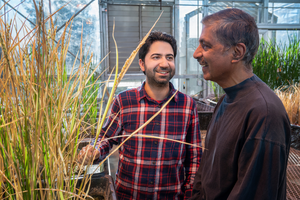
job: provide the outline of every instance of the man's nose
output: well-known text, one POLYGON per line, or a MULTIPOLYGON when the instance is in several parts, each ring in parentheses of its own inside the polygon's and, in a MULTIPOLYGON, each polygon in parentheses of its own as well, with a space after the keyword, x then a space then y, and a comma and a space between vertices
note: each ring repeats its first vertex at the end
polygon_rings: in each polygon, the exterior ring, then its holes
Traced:
POLYGON ((165 67, 169 66, 169 63, 167 59, 168 58, 162 57, 160 64, 161 67, 165 67))
POLYGON ((202 58, 202 49, 200 45, 199 45, 195 51, 194 52, 193 57, 196 59, 200 58, 201 56, 202 58))

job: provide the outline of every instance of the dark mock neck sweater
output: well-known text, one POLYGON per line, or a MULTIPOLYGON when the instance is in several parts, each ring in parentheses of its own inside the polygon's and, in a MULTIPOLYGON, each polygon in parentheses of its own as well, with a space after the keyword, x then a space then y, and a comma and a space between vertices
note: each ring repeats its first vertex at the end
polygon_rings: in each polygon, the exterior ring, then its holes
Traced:
POLYGON ((290 144, 290 123, 283 104, 270 88, 255 75, 239 84, 229 88, 224 89, 226 94, 221 98, 217 105, 208 129, 205 141, 205 150, 197 173, 195 179, 192 199, 205 199, 209 200, 226 199, 255 200, 264 199, 277 200, 275 199, 286 200, 286 169, 290 144))

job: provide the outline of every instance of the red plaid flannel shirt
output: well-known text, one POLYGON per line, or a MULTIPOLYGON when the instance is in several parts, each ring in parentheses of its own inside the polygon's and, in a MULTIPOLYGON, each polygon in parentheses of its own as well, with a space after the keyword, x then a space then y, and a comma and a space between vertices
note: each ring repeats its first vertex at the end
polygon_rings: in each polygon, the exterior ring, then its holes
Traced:
MULTIPOLYGON (((140 137, 131 137, 119 150, 119 156, 118 171, 116 175, 116 192, 119 199, 186 199, 191 196, 195 174, 199 166, 202 153, 202 149, 176 142, 160 139, 156 139, 140 137)), ((187 142, 201 146, 201 138, 196 105, 192 98, 180 92, 179 91, 158 116, 157 116, 145 127, 136 134, 156 136, 187 142)), ((101 134, 103 135, 117 113, 120 112, 105 135, 107 138, 120 135, 129 135, 141 126, 158 111, 165 102, 176 92, 172 84, 170 83, 171 92, 165 100, 159 103, 148 96, 144 88, 145 82, 140 87, 125 91, 117 95, 112 105, 111 114, 103 128, 101 134)), ((100 159, 102 159, 107 155, 114 144, 120 144, 125 138, 112 139, 103 141, 99 144, 101 137, 99 137, 96 147, 101 153, 100 159)))

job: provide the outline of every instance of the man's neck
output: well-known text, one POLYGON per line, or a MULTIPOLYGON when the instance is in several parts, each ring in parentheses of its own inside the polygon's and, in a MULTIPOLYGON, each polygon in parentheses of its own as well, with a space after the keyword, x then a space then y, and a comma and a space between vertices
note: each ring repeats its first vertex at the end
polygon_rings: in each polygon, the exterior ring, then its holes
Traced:
POLYGON ((219 83, 217 82, 222 88, 228 88, 236 85, 253 76, 254 75, 252 71, 251 70, 247 70, 246 66, 240 64, 240 66, 236 66, 235 69, 237 70, 232 71, 230 75, 226 76, 227 77, 223 80, 219 81, 219 83))
POLYGON ((145 85, 145 89, 147 93, 151 98, 155 100, 160 101, 164 100, 169 94, 170 90, 169 84, 167 84, 161 87, 150 85, 149 85, 146 80, 145 85))

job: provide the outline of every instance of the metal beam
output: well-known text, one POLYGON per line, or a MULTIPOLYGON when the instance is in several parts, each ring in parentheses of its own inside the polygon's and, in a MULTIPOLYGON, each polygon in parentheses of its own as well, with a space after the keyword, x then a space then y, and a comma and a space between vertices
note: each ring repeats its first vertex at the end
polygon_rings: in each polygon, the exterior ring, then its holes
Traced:
POLYGON ((203 7, 204 5, 203 13, 203 17, 207 16, 208 14, 208 0, 203 0, 203 7))
MULTIPOLYGON (((178 22, 179 22, 179 17, 180 19, 179 15, 180 11, 179 6, 173 6, 173 15, 172 20, 173 18, 172 25, 173 23, 172 28, 172 32, 176 40, 176 41, 180 41, 180 31, 179 26, 175 23, 178 22)), ((180 62, 179 57, 180 59, 180 52, 178 52, 178 54, 175 59, 176 66, 175 66, 176 68, 175 73, 178 74, 179 70, 179 64, 176 64, 180 62)), ((179 3, 179 0, 176 0, 175 3, 175 4, 179 3)))
POLYGON ((300 1, 298 0, 269 0, 269 2, 280 3, 300 3, 300 1))
POLYGON ((263 23, 259 23, 258 25, 257 23, 258 29, 277 30, 300 30, 300 24, 271 24, 263 23))
MULTIPOLYGON (((234 2, 249 3, 263 3, 263 0, 210 0, 210 2, 234 2)), ((299 0, 269 0, 269 2, 280 3, 300 3, 299 0)))
MULTIPOLYGON (((9 4, 9 3, 4 0, 1 0, 12 9, 18 13, 18 14, 24 18, 29 22, 35 26, 37 25, 31 21, 25 16, 17 10, 14 8, 16 7, 20 5, 20 4, 24 2, 24 1, 19 4, 18 5, 14 7, 9 4)), ((6 15, 6 12, 3 14, 6 15)), ((8 12, 11 10, 7 11, 8 12)))
POLYGON ((268 23, 268 6, 269 0, 263 0, 263 16, 262 23, 268 23))
MULTIPOLYGON (((262 3, 262 0, 210 0, 210 2, 234 2, 249 3, 262 3)), ((282 1, 284 0, 280 0, 282 1)))
POLYGON ((135 0, 125 1, 127 0, 123 1, 118 1, 106 0, 108 1, 103 1, 103 2, 111 5, 115 4, 122 5, 145 5, 160 6, 161 3, 163 7, 166 6, 170 6, 174 5, 174 2, 167 2, 163 0, 161 1, 163 2, 155 1, 143 1, 135 0))

